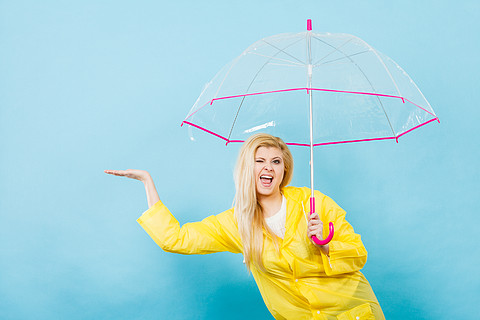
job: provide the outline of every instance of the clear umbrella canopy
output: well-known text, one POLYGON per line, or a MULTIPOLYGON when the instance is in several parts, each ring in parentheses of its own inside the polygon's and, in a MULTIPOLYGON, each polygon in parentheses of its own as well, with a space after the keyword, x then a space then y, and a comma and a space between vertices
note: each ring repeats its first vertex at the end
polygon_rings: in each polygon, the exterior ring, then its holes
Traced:
MULTIPOLYGON (((310 146, 309 118, 310 114, 310 91, 312 98, 313 145, 389 139, 395 139, 421 126, 438 119, 426 99, 405 71, 391 59, 373 48, 364 41, 348 34, 317 33, 308 31, 299 33, 280 34, 259 40, 246 49, 242 54, 221 69, 207 85, 188 114, 183 123, 218 136, 228 142, 241 142, 253 133, 264 132, 281 137, 289 144, 310 146)), ((196 130, 190 130, 192 136, 196 130)))
MULTIPOLYGON (((258 41, 249 47, 239 56, 224 67, 207 85, 182 123, 217 136, 228 143, 245 141, 252 133, 265 132, 280 137, 289 145, 310 146, 310 176, 311 188, 310 213, 315 212, 313 147, 321 145, 378 140, 395 139, 438 118, 429 104, 413 81, 394 61, 374 49, 361 39, 347 34, 315 33, 311 30, 311 20, 307 20, 307 32, 275 35, 258 41)), ((327 244, 333 238, 334 226, 330 221, 327 239, 322 240, 311 237, 319 245, 327 244)), ((190 130, 192 138, 194 131, 190 130)))

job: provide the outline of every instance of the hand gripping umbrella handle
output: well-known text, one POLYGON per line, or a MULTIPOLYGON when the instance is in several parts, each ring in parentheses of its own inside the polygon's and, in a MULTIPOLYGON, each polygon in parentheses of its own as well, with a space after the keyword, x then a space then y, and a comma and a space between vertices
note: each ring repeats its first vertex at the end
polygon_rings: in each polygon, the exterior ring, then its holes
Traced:
MULTIPOLYGON (((319 240, 316 236, 312 236, 312 239, 316 244, 321 245, 325 245, 329 243, 332 239, 334 234, 334 226, 332 222, 329 222, 329 235, 323 240, 319 240)), ((315 200, 312 196, 312 198, 310 198, 310 214, 313 214, 315 211, 315 200)))

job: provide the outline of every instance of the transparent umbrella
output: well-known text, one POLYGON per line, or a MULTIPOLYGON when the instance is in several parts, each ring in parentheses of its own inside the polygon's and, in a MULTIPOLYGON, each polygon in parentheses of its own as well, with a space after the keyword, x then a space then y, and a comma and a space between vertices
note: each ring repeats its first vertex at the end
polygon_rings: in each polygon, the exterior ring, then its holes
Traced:
MULTIPOLYGON (((311 20, 307 20, 307 32, 274 35, 260 40, 251 45, 239 56, 223 67, 206 86, 182 123, 209 133, 229 143, 242 142, 253 133, 264 132, 280 137, 289 145, 310 147, 311 213, 315 210, 313 193, 314 187, 313 147, 324 145, 382 140, 397 140, 402 136, 433 121, 439 121, 429 103, 407 73, 390 58, 373 48, 360 38, 347 34, 317 33, 312 31, 311 20)), ((334 226, 329 222, 330 235, 324 240, 314 239, 317 244, 326 244, 332 239, 334 226)))

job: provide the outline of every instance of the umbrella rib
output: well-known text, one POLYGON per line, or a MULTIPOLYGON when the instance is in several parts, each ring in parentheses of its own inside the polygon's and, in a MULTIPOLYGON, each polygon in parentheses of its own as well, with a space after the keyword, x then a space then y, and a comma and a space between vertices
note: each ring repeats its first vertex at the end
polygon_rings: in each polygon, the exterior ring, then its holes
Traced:
POLYGON ((293 65, 304 66, 304 64, 298 63, 285 59, 272 57, 267 55, 260 54, 255 52, 249 52, 247 53, 252 54, 268 58, 281 61, 283 62, 287 62, 293 64, 293 65))
POLYGON ((237 56, 232 62, 228 70, 222 80, 215 93, 214 98, 214 100, 220 91, 226 79, 230 73, 233 68, 240 59, 241 56, 237 56))
POLYGON ((378 59, 382 64, 382 65, 389 76, 395 87, 399 96, 403 96, 402 95, 396 83, 391 74, 389 69, 386 66, 383 60, 378 54, 376 50, 367 43, 361 39, 357 37, 353 36, 354 37, 363 43, 369 48, 370 48, 378 59))
MULTIPOLYGON (((362 74, 366 80, 368 82, 374 93, 378 93, 377 92, 373 85, 368 78, 360 66, 344 52, 338 48, 335 47, 327 42, 316 37, 313 37, 316 39, 321 42, 322 42, 331 47, 335 49, 345 56, 345 58, 349 59, 358 69, 362 74)), ((378 96, 376 96, 379 103, 383 111, 394 137, 396 137, 396 133, 386 112, 382 102, 378 96)), ((368 47, 372 49, 374 48, 368 47)))
POLYGON ((299 67, 297 66, 305 67, 302 65, 296 64, 294 65, 290 64, 274 63, 270 63, 270 65, 283 66, 294 67, 299 67))
MULTIPOLYGON (((344 46, 352 40, 353 39, 349 39, 337 48, 335 47, 333 47, 334 49, 319 60, 312 65, 314 65, 318 64, 320 62, 324 59, 332 54, 337 51, 338 51, 338 49, 344 46)), ((325 43, 325 44, 329 45, 329 44, 321 40, 314 36, 312 37, 320 41, 325 43)))
POLYGON ((359 52, 343 57, 328 61, 325 62, 318 65, 316 64, 314 65, 315 67, 323 65, 337 61, 342 60, 346 58, 349 58, 353 56, 369 52, 369 50, 364 50, 366 51, 359 52))
MULTIPOLYGON (((279 48, 272 44, 268 42, 263 39, 262 40, 262 41, 280 51, 277 54, 280 52, 282 52, 291 57, 299 62, 303 65, 307 64, 306 63, 300 60, 294 56, 286 52, 282 49, 279 48)), ((304 39, 300 39, 290 45, 285 48, 287 48, 296 43, 304 39)))
MULTIPOLYGON (((382 102, 379 96, 376 96, 377 99, 383 111, 389 125, 394 137, 397 137, 396 133, 386 112, 382 102)), ((358 68, 372 88, 375 93, 377 93, 376 90, 368 78, 360 67, 352 60, 351 60, 358 68)))
POLYGON ((234 122, 233 120, 232 125, 228 136, 227 138, 229 142, 230 140, 230 138, 233 131, 233 129, 237 120, 239 112, 244 102, 246 96, 243 96, 240 104, 235 115, 234 122))

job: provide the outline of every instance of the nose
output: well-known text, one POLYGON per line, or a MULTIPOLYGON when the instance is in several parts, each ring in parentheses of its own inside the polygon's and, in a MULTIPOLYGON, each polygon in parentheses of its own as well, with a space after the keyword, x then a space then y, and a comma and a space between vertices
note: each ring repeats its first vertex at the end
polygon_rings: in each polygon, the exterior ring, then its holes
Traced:
POLYGON ((265 170, 270 171, 272 170, 272 168, 270 164, 266 164, 264 167, 265 170))

